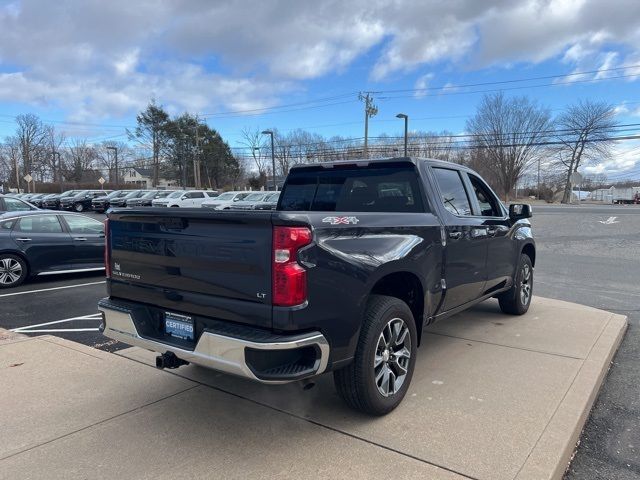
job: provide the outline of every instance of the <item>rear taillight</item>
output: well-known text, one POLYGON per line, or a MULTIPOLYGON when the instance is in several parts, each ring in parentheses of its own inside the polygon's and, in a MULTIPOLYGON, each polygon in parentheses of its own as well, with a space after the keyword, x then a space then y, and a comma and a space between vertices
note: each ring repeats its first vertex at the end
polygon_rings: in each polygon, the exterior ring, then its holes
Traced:
POLYGON ((109 219, 104 219, 104 233, 105 237, 104 252, 105 274, 107 278, 111 278, 111 267, 110 236, 110 232, 109 219))
POLYGON ((307 288, 306 271, 297 261, 298 250, 311 243, 312 234, 309 228, 303 227, 293 227, 275 226, 273 232, 273 257, 272 280, 272 290, 273 306, 292 306, 299 305, 305 302, 307 297, 307 288))

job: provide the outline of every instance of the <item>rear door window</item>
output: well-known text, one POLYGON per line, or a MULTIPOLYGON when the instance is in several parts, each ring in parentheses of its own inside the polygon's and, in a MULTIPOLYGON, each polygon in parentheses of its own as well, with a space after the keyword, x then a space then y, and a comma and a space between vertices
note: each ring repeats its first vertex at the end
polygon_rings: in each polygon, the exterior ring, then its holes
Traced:
POLYGON ((472 214, 470 203, 462 178, 457 170, 442 168, 433 168, 440 192, 442 203, 447 210, 453 214, 459 216, 467 216, 472 214))
POLYGON ((56 215, 34 215, 21 218, 18 225, 19 232, 28 233, 51 234, 63 232, 62 227, 56 215))
POLYGON ((425 209, 418 184, 418 174, 413 164, 375 164, 367 167, 341 166, 330 168, 320 167, 300 170, 291 172, 281 196, 280 210, 291 211, 322 211, 369 212, 424 212, 425 209))

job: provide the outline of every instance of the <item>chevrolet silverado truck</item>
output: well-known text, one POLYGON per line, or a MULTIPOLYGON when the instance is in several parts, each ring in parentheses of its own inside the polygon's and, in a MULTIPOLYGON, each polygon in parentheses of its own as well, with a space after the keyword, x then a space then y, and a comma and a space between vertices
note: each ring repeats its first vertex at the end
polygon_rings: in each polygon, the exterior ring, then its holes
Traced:
POLYGON ((338 162, 292 167, 274 211, 216 211, 204 209, 175 209, 112 210, 106 222, 106 265, 108 297, 98 303, 103 319, 100 329, 107 337, 160 353, 155 362, 159 368, 174 368, 191 363, 265 383, 283 383, 303 380, 332 371, 337 391, 349 406, 372 415, 387 414, 401 402, 410 384, 424 327, 495 296, 504 313, 524 315, 531 302, 536 250, 529 221, 531 206, 514 203, 507 209, 480 176, 466 167, 436 160, 399 158, 393 159, 338 162))

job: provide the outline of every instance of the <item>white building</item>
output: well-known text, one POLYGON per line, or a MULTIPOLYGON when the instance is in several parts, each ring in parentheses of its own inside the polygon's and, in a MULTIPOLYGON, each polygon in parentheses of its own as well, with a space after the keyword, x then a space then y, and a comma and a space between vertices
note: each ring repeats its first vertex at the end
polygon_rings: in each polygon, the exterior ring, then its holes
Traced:
MULTIPOLYGON (((153 187, 153 170, 149 168, 133 167, 128 167, 122 170, 121 179, 128 184, 133 184, 144 189, 149 189, 153 187)), ((178 181, 170 180, 165 178, 159 177, 157 187, 161 189, 166 188, 173 188, 178 186, 178 181)))

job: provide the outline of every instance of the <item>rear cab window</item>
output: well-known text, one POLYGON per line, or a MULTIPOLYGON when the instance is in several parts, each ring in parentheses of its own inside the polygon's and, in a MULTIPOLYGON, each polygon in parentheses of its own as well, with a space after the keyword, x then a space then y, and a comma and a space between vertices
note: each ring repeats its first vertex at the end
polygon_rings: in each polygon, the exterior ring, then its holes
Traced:
POLYGON ((419 175, 414 164, 406 163, 373 163, 365 167, 359 167, 355 165, 338 165, 332 168, 314 167, 297 169, 291 171, 280 197, 279 211, 311 211, 378 212, 426 212, 419 185, 419 175))

